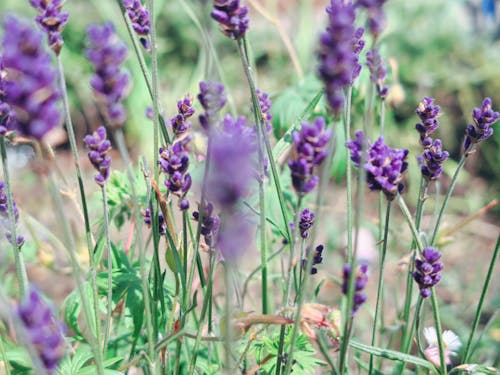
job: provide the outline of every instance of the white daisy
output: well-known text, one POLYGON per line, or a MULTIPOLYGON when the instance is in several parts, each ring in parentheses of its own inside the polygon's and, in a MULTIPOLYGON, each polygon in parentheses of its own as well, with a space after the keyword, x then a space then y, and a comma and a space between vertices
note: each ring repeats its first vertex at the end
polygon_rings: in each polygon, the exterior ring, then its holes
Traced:
MULTIPOLYGON (((437 337, 436 331, 434 327, 428 327, 424 329, 424 336, 429 346, 425 349, 424 353, 427 359, 436 366, 440 366, 440 362, 438 342, 437 337)), ((444 348, 445 360, 446 364, 451 364, 450 356, 456 354, 456 351, 461 347, 461 343, 458 337, 454 332, 450 330, 445 330, 442 335, 442 339, 444 348)))

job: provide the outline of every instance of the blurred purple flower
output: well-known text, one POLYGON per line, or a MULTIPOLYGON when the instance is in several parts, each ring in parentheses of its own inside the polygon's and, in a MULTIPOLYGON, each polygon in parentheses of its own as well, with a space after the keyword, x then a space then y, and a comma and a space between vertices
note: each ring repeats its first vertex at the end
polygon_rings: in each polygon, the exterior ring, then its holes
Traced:
POLYGON ((84 139, 85 145, 89 150, 88 157, 91 163, 98 172, 94 177, 95 182, 103 188, 110 174, 111 157, 108 155, 111 148, 111 144, 107 137, 105 126, 101 126, 91 135, 86 135, 84 139))
MULTIPOLYGON (((160 211, 158 214, 158 224, 159 234, 162 235, 166 234, 167 229, 167 225, 162 212, 160 211)), ((143 209, 142 214, 144 218, 144 223, 149 227, 147 228, 151 228, 152 223, 151 212, 149 208, 148 208, 144 210, 143 209)))
MULTIPOLYGON (((269 132, 272 130, 272 115, 270 111, 272 103, 271 99, 267 93, 258 89, 256 91, 258 98, 262 114, 262 117, 264 121, 266 131, 269 132)), ((251 110, 253 111, 253 106, 251 106, 251 110)))
POLYGON ((368 66, 370 73, 370 79, 376 86, 378 96, 383 100, 385 99, 388 93, 388 87, 383 85, 387 74, 380 54, 378 49, 374 48, 366 53, 366 65, 368 66))
POLYGON ((150 34, 150 22, 149 13, 145 6, 141 4, 141 0, 122 0, 123 5, 127 11, 127 14, 132 24, 134 31, 139 35, 139 39, 144 48, 149 51, 150 49, 149 32, 150 34))
POLYGON ((212 18, 219 23, 221 31, 227 36, 232 39, 238 39, 242 38, 248 29, 249 23, 248 12, 248 8, 240 4, 240 0, 214 0, 214 9, 211 13, 212 18))
POLYGON ((302 212, 300 216, 299 224, 300 234, 303 239, 307 238, 308 237, 310 228, 314 225, 315 214, 307 208, 302 211, 302 212))
POLYGON ((224 90, 224 86, 222 83, 210 81, 206 82, 202 81, 199 85, 200 92, 197 97, 205 112, 199 116, 200 125, 207 131, 209 131, 211 127, 219 121, 219 111, 223 108, 227 101, 224 90))
MULTIPOLYGON (((370 145, 367 150, 364 167, 366 171, 366 178, 368 186, 371 190, 378 190, 383 191, 388 200, 393 200, 397 194, 402 192, 404 188, 404 184, 402 182, 403 174, 406 170, 408 166, 406 159, 409 151, 405 149, 393 149, 386 145, 381 135, 374 144, 370 145)), ((357 167, 360 167, 362 157, 361 153, 363 148, 364 136, 362 130, 355 133, 357 138, 346 143, 351 152, 351 159, 357 167)))
MULTIPOLYGON (((200 232, 204 237, 205 242, 207 246, 212 247, 215 245, 214 240, 217 236, 220 223, 219 216, 214 214, 213 211, 214 209, 212 203, 205 202, 203 209, 201 221, 201 230, 200 232)), ((200 204, 197 211, 193 212, 193 216, 194 220, 198 222, 200 219, 200 204)))
POLYGON ((319 180, 318 176, 314 174, 315 168, 320 165, 327 155, 327 145, 331 137, 331 129, 325 129, 325 121, 323 117, 317 117, 313 123, 303 122, 302 127, 300 132, 294 131, 292 135, 294 143, 294 150, 292 159, 288 163, 292 177, 292 183, 295 190, 299 195, 304 195, 313 190, 319 180))
MULTIPOLYGON (((355 290, 353 304, 351 312, 351 316, 354 316, 359 309, 362 304, 366 302, 367 296, 362 292, 365 288, 368 282, 368 274, 367 276, 368 265, 362 264, 357 271, 355 283, 355 290)), ((351 274, 351 267, 349 264, 345 264, 343 270, 343 274, 342 293, 347 296, 349 287, 349 281, 351 274)))
POLYGON ((112 23, 107 23, 101 26, 94 24, 89 26, 87 29, 88 49, 86 51, 86 56, 92 63, 95 69, 95 73, 91 80, 91 86, 102 101, 106 118, 111 126, 123 126, 126 119, 126 111, 121 101, 128 95, 129 75, 121 66, 127 57, 127 47, 119 38, 112 23))
MULTIPOLYGON (((6 236, 7 240, 11 243, 12 238, 10 230, 10 226, 8 205, 8 201, 7 192, 4 190, 6 185, 2 182, 0 182, 0 216, 1 220, 0 224, 6 228, 6 236)), ((16 225, 19 218, 19 211, 17 207, 16 203, 13 199, 13 212, 16 225)), ((18 234, 17 240, 17 244, 19 248, 24 244, 24 237, 18 234)))
POLYGON ((493 133, 493 128, 490 127, 500 118, 500 112, 495 112, 492 108, 492 102, 490 98, 484 98, 481 108, 474 108, 472 112, 473 124, 468 125, 466 129, 466 136, 464 144, 464 152, 468 153, 473 145, 482 141, 490 137, 493 133))
POLYGON ((356 0, 356 7, 361 7, 366 9, 368 13, 368 27, 372 35, 376 38, 381 34, 386 25, 386 18, 382 8, 384 4, 387 0, 356 0))
POLYGON ((7 131, 11 130, 12 124, 12 120, 15 114, 13 112, 9 104, 7 103, 5 87, 6 83, 6 72, 4 69, 2 60, 0 55, 0 135, 2 136, 6 135, 7 131))
POLYGON ((49 374, 55 374, 59 362, 65 355, 64 327, 62 322, 55 318, 49 306, 42 299, 39 293, 35 289, 31 289, 26 297, 20 302, 17 312, 19 318, 24 325, 28 336, 27 338, 37 351, 44 366, 49 374))
POLYGON ((318 54, 319 62, 319 67, 318 72, 320 77, 324 84, 328 103, 337 117, 340 114, 344 104, 343 88, 350 85, 359 74, 362 66, 358 62, 360 52, 364 46, 364 42, 361 38, 364 31, 362 28, 356 29, 354 28, 355 15, 354 8, 351 3, 346 3, 342 0, 331 0, 331 4, 326 10, 329 20, 327 30, 320 35, 320 45, 318 54))
MULTIPOLYGON (((315 266, 319 264, 322 264, 323 256, 322 258, 322 253, 324 249, 324 245, 319 245, 315 248, 313 256, 310 274, 313 275, 317 273, 318 271, 316 267, 315 266)), ((302 259, 302 266, 304 270, 306 270, 307 264, 307 258, 310 251, 310 247, 307 247, 305 253, 306 258, 302 259)))
POLYGON ((63 0, 30 0, 30 4, 37 10, 39 14, 35 19, 36 21, 48 35, 49 46, 58 56, 64 43, 61 34, 68 20, 69 14, 61 11, 63 4, 63 0))
POLYGON ((52 65, 49 53, 43 49, 43 35, 28 24, 13 16, 6 16, 4 23, 4 35, 2 43, 2 52, 0 64, 5 70, 2 75, 6 73, 3 84, 4 101, 2 107, 2 112, 9 110, 5 103, 10 107, 10 119, 9 128, 18 132, 22 135, 40 140, 51 130, 60 125, 62 117, 56 103, 60 96, 57 86, 57 74, 52 65))
POLYGON ((438 284, 441 279, 441 271, 444 267, 443 263, 440 260, 442 255, 432 247, 423 248, 421 259, 415 259, 415 267, 416 269, 413 274, 414 279, 419 286, 421 296, 424 298, 428 298, 431 294, 431 288, 438 284))
POLYGON ((182 100, 177 101, 178 114, 170 120, 175 136, 179 137, 184 134, 191 129, 191 124, 188 120, 195 112, 193 105, 193 101, 190 96, 185 96, 182 100))

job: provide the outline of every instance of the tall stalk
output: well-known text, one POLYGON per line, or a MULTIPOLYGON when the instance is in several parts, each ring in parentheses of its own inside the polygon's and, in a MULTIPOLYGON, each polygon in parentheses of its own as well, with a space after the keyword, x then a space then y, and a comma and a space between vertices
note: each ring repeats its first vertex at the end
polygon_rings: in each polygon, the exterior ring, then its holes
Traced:
POLYGON ((104 342, 103 346, 104 350, 106 350, 110 335, 111 324, 112 306, 112 297, 113 293, 112 291, 113 287, 112 283, 113 279, 112 273, 113 269, 112 262, 112 253, 110 236, 109 231, 109 211, 107 201, 107 193, 106 184, 101 187, 102 198, 102 202, 104 219, 104 230, 106 243, 107 253, 107 261, 108 281, 107 308, 105 324, 104 337, 104 342))

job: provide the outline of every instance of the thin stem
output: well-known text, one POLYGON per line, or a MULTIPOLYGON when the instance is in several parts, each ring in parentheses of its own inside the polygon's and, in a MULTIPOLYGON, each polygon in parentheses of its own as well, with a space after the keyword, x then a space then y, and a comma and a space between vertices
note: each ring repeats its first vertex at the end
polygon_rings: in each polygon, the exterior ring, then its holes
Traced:
MULTIPOLYGON (((347 214, 347 246, 348 262, 351 262, 353 255, 353 240, 352 236, 353 232, 353 211, 352 198, 353 194, 352 187, 352 165, 350 161, 350 152, 348 148, 344 147, 345 152, 346 164, 346 192, 347 200, 346 204, 347 214)), ((351 110, 352 86, 349 86, 348 90, 347 99, 347 103, 346 114, 344 122, 344 126, 345 140, 350 139, 351 127, 351 116, 350 114, 351 110)))
POLYGON ((437 339, 438 343, 440 358, 440 365, 441 375, 446 375, 447 371, 444 347, 445 345, 443 341, 442 334, 441 322, 438 303, 435 288, 432 288, 431 300, 433 313, 436 332, 437 339))
POLYGON ((106 350, 110 335, 111 326, 112 304, 113 303, 112 298, 113 293, 112 291, 113 287, 112 283, 113 279, 112 273, 113 269, 112 264, 112 253, 110 236, 109 231, 109 213, 107 201, 107 192, 106 185, 101 187, 102 196, 102 200, 104 219, 104 228, 107 251, 107 259, 108 283, 107 306, 107 310, 105 324, 103 349, 106 350))
MULTIPOLYGON (((376 337, 377 331, 378 319, 382 294, 383 290, 383 272, 384 270, 387 245, 390 217, 391 205, 392 201, 388 199, 387 204, 385 222, 383 238, 382 250, 380 255, 379 272, 376 302, 375 311, 372 334, 371 342, 371 346, 375 346, 376 337)), ((372 374, 373 370, 373 355, 370 355, 369 366, 369 374, 372 374)), ((351 270, 351 274, 355 271, 351 270)))
POLYGON ((398 194, 397 199, 398 199, 398 203, 403 214, 409 226, 413 236, 413 240, 414 240, 416 245, 419 252, 420 253, 422 252, 424 247, 416 226, 411 216, 411 214, 402 196, 398 194))
POLYGON ((232 368, 232 337, 231 314, 232 300, 231 285, 230 268, 227 262, 224 265, 224 275, 226 288, 225 311, 225 331, 224 340, 225 354, 224 369, 229 372, 232 368))
POLYGON ((495 265, 496 265, 500 250, 500 236, 499 234, 496 244, 483 287, 479 301, 476 311, 472 328, 471 332, 468 339, 465 351, 463 357, 463 363, 467 363, 472 352, 471 350, 473 338, 478 326, 484 302, 491 280, 493 273, 495 265))
POLYGON ((3 326, 1 330, 0 341, 0 353, 4 364, 3 368, 5 372, 5 375, 11 375, 10 366, 11 368, 10 363, 7 357, 5 349, 3 342, 4 341, 3 338, 5 333, 3 328, 3 326))
POLYGON ((20 297, 23 299, 28 292, 28 278, 22 252, 18 245, 17 239, 16 220, 14 210, 14 202, 10 182, 9 172, 7 158, 5 136, 0 136, 0 145, 4 178, 4 183, 7 197, 8 215, 10 226, 10 237, 11 235, 10 244, 11 242, 16 268, 16 274, 19 285, 20 297))
POLYGON ((430 246, 434 245, 437 238, 438 232, 439 234, 439 229, 443 215, 446 208, 449 200, 456 184, 458 175, 462 169, 465 163, 467 157, 465 152, 461 158, 452 178, 444 200, 438 215, 436 221, 432 238, 430 242, 430 246))

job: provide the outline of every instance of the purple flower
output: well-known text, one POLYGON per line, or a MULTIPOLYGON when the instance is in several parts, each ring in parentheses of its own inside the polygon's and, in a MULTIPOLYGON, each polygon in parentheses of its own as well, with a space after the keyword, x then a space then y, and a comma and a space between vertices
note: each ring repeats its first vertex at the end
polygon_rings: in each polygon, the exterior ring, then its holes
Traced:
POLYGON ((199 120, 202 127, 207 131, 211 128, 211 126, 217 123, 219 119, 219 111, 223 108, 227 101, 224 90, 224 86, 222 83, 210 81, 206 82, 203 81, 199 83, 200 92, 197 97, 205 112, 199 115, 199 120))
POLYGON ((373 36, 376 38, 381 34, 386 25, 386 20, 385 15, 382 8, 384 4, 387 0, 357 0, 356 7, 362 7, 366 9, 368 13, 368 27, 373 36))
POLYGON ((186 136, 168 147, 159 149, 160 157, 158 161, 162 172, 166 174, 167 178, 164 183, 170 192, 176 195, 180 198, 181 210, 187 210, 189 206, 188 202, 184 199, 191 186, 192 182, 191 176, 187 171, 189 164, 189 155, 187 151, 187 145, 190 140, 190 136, 186 136))
MULTIPOLYGON (((324 249, 324 245, 318 245, 314 251, 311 268, 310 274, 313 275, 317 273, 318 271, 316 267, 315 266, 322 263, 323 257, 322 258, 322 253, 324 249)), ((302 266, 304 270, 306 270, 307 264, 307 257, 310 251, 310 247, 307 247, 305 252, 306 256, 306 258, 302 259, 302 266)))
POLYGON ((370 79, 376 86, 378 96, 383 100, 386 98, 388 91, 388 87, 383 85, 387 74, 387 73, 378 49, 374 48, 366 53, 366 65, 368 66, 370 73, 370 79))
POLYGON ((306 208, 302 212, 300 216, 299 224, 300 234, 303 239, 307 238, 309 234, 310 229, 314 223, 315 215, 313 212, 306 208))
POLYGON ((291 173, 293 186, 297 194, 304 195, 313 190, 319 180, 318 176, 314 174, 315 168, 320 165, 327 155, 327 145, 331 137, 331 129, 325 129, 325 122, 323 117, 317 117, 313 123, 303 122, 302 127, 300 132, 294 131, 292 135, 294 143, 294 149, 293 158, 288 163, 291 173))
POLYGON ((5 103, 10 107, 10 120, 8 125, 9 129, 15 130, 22 135, 40 140, 52 129, 60 125, 62 117, 56 103, 60 96, 57 87, 57 74, 51 63, 51 58, 48 52, 42 48, 43 35, 28 24, 12 16, 6 16, 4 23, 4 35, 2 43, 3 56, 0 65, 4 67, 6 75, 3 85, 4 102, 2 112, 9 111, 5 103))
POLYGON ((249 24, 248 11, 248 7, 240 5, 240 0, 214 0, 214 9, 211 13, 212 18, 219 23, 221 31, 227 36, 232 39, 238 39, 242 38, 248 29, 249 24))
POLYGON ((98 172, 94 177, 95 182, 102 187, 103 187, 109 177, 110 173, 111 158, 108 154, 111 148, 111 144, 107 137, 105 126, 101 126, 91 135, 86 135, 84 139, 85 145, 89 150, 88 157, 93 166, 98 172))
MULTIPOLYGON (((262 114, 262 117, 264 121, 266 131, 269 132, 272 130, 272 115, 270 111, 272 103, 271 99, 267 93, 258 89, 256 91, 258 98, 262 114)), ((251 110, 253 111, 253 106, 251 106, 251 110)))
MULTIPOLYGON (((160 211, 158 214, 158 224, 159 234, 162 235, 166 234, 167 229, 167 225, 162 212, 160 211)), ((144 223, 149 227, 147 228, 151 228, 152 223, 151 216, 151 212, 149 208, 147 208, 141 212, 144 218, 144 223)))
MULTIPOLYGON (((354 316, 359 309, 362 304, 366 302, 367 296, 362 292, 365 288, 368 282, 368 277, 367 273, 368 267, 366 264, 362 264, 357 271, 355 283, 355 290, 352 310, 351 311, 351 316, 354 316)), ((349 285, 349 281, 351 274, 351 267, 349 264, 345 264, 343 270, 343 274, 342 293, 346 296, 348 293, 349 285)))
POLYGON ((65 355, 64 328, 63 323, 56 319, 48 305, 42 299, 39 293, 32 288, 28 294, 18 307, 17 313, 27 332, 27 338, 37 351, 44 366, 49 374, 55 374, 59 362, 65 355))
POLYGON ((441 279, 441 271, 444 267, 443 263, 440 260, 441 254, 432 247, 423 248, 421 259, 415 259, 415 267, 416 269, 413 274, 414 279, 419 286, 421 296, 424 298, 428 298, 431 294, 431 288, 439 283, 441 279))
POLYGON ((432 138, 429 136, 438 128, 439 124, 438 118, 440 114, 440 107, 433 104, 434 99, 428 97, 424 97, 424 99, 419 104, 416 113, 420 117, 421 123, 416 123, 416 129, 420 134, 420 142, 424 148, 430 147, 432 144, 432 138))
MULTIPOLYGON (((212 203, 205 202, 203 209, 201 221, 201 229, 200 233, 204 236, 204 239, 207 246, 212 247, 215 245, 214 240, 217 235, 220 223, 219 216, 214 214, 213 211, 214 209, 212 203)), ((200 219, 200 207, 198 207, 198 211, 193 212, 193 216, 194 220, 198 222, 200 219)))
MULTIPOLYGON (((2 182, 0 182, 0 211, 1 225, 6 227, 6 228, 10 228, 8 202, 7 192, 4 190, 6 185, 2 182)), ((19 211, 17 207, 16 203, 13 199, 12 203, 13 205, 13 212, 16 225, 19 218, 19 211)), ((20 235, 17 238, 17 242, 19 249, 24 243, 24 237, 20 235)), ((10 231, 7 229, 6 233, 6 237, 9 242, 11 242, 12 238, 10 231)))
POLYGON ((432 146, 425 149, 423 153, 419 159, 421 166, 421 172, 423 176, 426 181, 433 181, 439 179, 440 176, 443 170, 442 163, 447 160, 449 156, 449 152, 442 149, 442 144, 441 140, 437 139, 433 141, 432 146))
POLYGON ((178 114, 170 120, 175 136, 179 137, 187 132, 191 128, 191 124, 187 119, 192 116, 195 112, 194 108, 192 107, 193 101, 190 96, 187 96, 177 102, 178 114))
POLYGON ((104 108, 103 111, 110 125, 115 126, 122 126, 126 119, 126 113, 122 101, 128 94, 129 79, 129 75, 121 66, 127 56, 127 47, 119 38, 116 33, 113 24, 107 22, 104 26, 94 25, 90 25, 87 30, 88 48, 86 52, 86 56, 92 63, 95 69, 95 73, 91 80, 91 86, 99 97, 104 108))
POLYGON ((492 109, 492 102, 490 98, 484 98, 481 108, 474 108, 472 112, 473 124, 468 125, 466 129, 466 136, 464 144, 464 152, 468 153, 473 145, 482 141, 490 137, 493 133, 493 128, 490 127, 500 118, 500 113, 496 112, 492 109))
POLYGON ((360 52, 364 46, 364 42, 361 38, 364 31, 362 28, 356 30, 354 26, 355 17, 354 8, 351 3, 346 3, 342 0, 331 0, 330 6, 326 9, 329 19, 328 27, 325 32, 320 35, 320 46, 318 54, 319 62, 319 75, 324 84, 328 103, 337 117, 340 114, 344 104, 343 88, 351 84, 355 78, 359 75, 361 68, 358 61, 360 52))
MULTIPOLYGON (((368 187, 372 190, 378 190, 383 191, 388 200, 393 200, 397 194, 402 192, 404 188, 404 184, 402 182, 403 174, 406 170, 408 166, 406 159, 409 151, 405 149, 394 149, 386 145, 381 135, 376 142, 368 147, 364 165, 368 187)), ((360 167, 362 157, 361 153, 363 148, 364 136, 362 131, 357 131, 355 140, 347 142, 346 145, 351 151, 351 159, 357 167, 360 167)))
POLYGON ((63 4, 62 0, 30 0, 30 4, 40 13, 35 19, 36 21, 48 35, 50 49, 51 48, 58 56, 64 43, 62 38, 61 33, 68 20, 69 14, 61 11, 63 4))
POLYGON ((15 114, 13 112, 9 104, 7 103, 5 87, 6 83, 6 72, 4 71, 3 64, 0 56, 0 135, 6 135, 7 131, 11 129, 12 125, 12 121, 15 114))
POLYGON ((144 48, 149 51, 150 49, 150 42, 148 37, 150 32, 150 22, 149 13, 145 6, 141 4, 141 0, 122 0, 123 5, 127 11, 127 14, 132 24, 134 31, 139 35, 139 39, 144 48))

